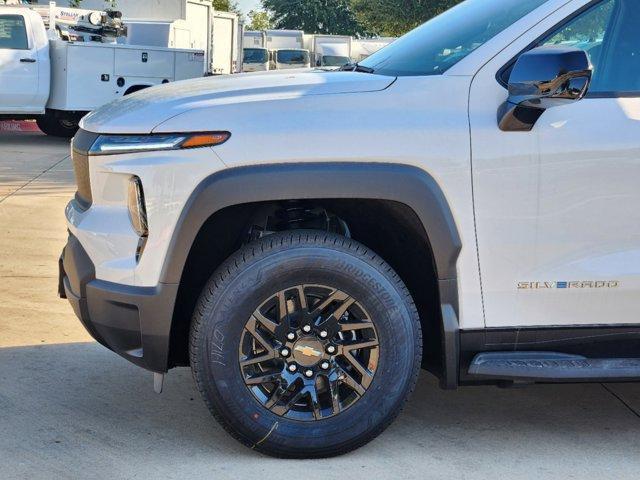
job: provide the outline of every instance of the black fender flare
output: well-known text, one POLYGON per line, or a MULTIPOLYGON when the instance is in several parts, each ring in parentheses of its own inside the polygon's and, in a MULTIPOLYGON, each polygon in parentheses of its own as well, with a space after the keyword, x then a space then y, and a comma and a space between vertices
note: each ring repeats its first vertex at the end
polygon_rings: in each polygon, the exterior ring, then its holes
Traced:
POLYGON ((297 199, 369 199, 393 201, 403 204, 412 209, 422 224, 431 247, 438 280, 441 307, 442 363, 441 387, 448 389, 457 388, 459 373, 459 340, 457 262, 462 246, 461 239, 450 207, 442 190, 434 178, 426 171, 417 167, 399 164, 377 163, 295 163, 230 168, 214 174, 203 180, 192 193, 185 205, 175 228, 161 274, 161 284, 179 284, 192 246, 205 222, 215 213, 225 208, 248 203, 297 199))
POLYGON ((461 241, 453 215, 443 192, 433 177, 422 169, 408 165, 377 163, 297 163, 229 168, 209 176, 198 185, 186 203, 175 228, 163 266, 160 283, 179 284, 191 248, 200 230, 211 215, 227 207, 255 202, 297 199, 373 199, 395 201, 406 205, 412 209, 421 221, 431 245, 439 282, 457 280, 456 265, 461 248, 461 241))

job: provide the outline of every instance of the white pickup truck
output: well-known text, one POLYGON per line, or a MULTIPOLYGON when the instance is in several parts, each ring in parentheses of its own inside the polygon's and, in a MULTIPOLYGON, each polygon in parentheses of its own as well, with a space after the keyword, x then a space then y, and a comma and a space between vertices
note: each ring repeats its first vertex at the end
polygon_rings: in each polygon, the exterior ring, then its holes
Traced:
MULTIPOLYGON (((132 362, 155 373, 157 390, 171 367, 190 365, 205 403, 229 432, 251 448, 279 457, 320 457, 345 453, 375 438, 395 419, 416 384, 420 366, 438 376, 443 388, 482 384, 506 386, 544 382, 640 382, 640 4, 638 0, 467 0, 343 71, 288 71, 189 81, 139 92, 85 116, 72 146, 79 190, 66 209, 69 237, 60 266, 60 288, 95 339, 132 362)), ((464 435, 465 411, 459 411, 460 435, 464 435)))
MULTIPOLYGON (((83 35, 74 40, 63 40, 56 29, 55 20, 46 28, 42 15, 31 8, 0 6, 0 106, 0 119, 36 118, 40 130, 50 135, 72 137, 77 130, 79 120, 88 112, 117 98, 154 85, 203 76, 205 59, 203 51, 121 45, 114 43, 103 43, 105 37, 98 35, 96 41, 86 41, 83 35)), ((74 18, 74 9, 53 8, 49 18, 74 18)), ((98 27, 102 15, 97 12, 95 22, 98 27)))

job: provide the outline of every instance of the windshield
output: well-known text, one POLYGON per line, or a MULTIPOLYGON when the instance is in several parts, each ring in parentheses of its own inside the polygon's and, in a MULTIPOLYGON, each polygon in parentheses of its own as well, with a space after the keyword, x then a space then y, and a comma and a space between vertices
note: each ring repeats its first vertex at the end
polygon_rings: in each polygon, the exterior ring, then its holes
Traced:
POLYGON ((284 64, 302 64, 304 65, 309 64, 310 60, 308 51, 292 50, 281 50, 277 52, 277 62, 284 64))
POLYGON ((244 63, 264 63, 268 62, 268 53, 266 49, 250 48, 244 48, 244 63))
POLYGON ((549 0, 467 0, 427 22, 361 62, 362 66, 373 69, 377 74, 397 76, 438 75, 443 73, 483 44, 549 0))
POLYGON ((323 66, 328 66, 332 67, 337 66, 343 66, 347 64, 351 63, 351 59, 343 56, 338 56, 326 55, 322 57, 322 62, 323 66))

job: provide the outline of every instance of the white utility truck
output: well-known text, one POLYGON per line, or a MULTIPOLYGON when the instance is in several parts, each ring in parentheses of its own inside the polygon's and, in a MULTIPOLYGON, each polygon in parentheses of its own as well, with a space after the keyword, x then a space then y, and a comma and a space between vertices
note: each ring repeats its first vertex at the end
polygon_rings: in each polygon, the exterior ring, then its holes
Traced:
POLYGON ((352 43, 351 56, 354 61, 359 62, 365 59, 374 53, 390 44, 397 39, 393 37, 382 37, 376 38, 353 39, 352 43))
POLYGON ((314 35, 311 50, 313 59, 315 66, 326 68, 339 68, 352 62, 352 37, 348 36, 332 35, 314 35))
POLYGON ((296 30, 265 30, 266 38, 266 46, 270 53, 270 69, 284 70, 285 69, 310 68, 310 55, 309 50, 305 48, 305 36, 304 32, 296 30))
MULTIPOLYGON (((242 51, 242 33, 243 27, 237 14, 214 10, 211 0, 118 0, 117 4, 118 10, 122 12, 122 18, 129 31, 128 35, 119 39, 117 42, 132 45, 137 45, 204 50, 206 58, 206 71, 210 74, 222 74, 237 73, 241 71, 242 51)), ((103 8, 104 0, 84 0, 82 4, 83 8, 103 8)))
POLYGON ((269 54, 268 50, 265 46, 266 42, 266 34, 262 31, 245 31, 243 35, 243 64, 242 71, 244 72, 269 71, 269 54))
POLYGON ((0 119, 35 119, 43 132, 50 135, 72 137, 76 131, 79 120, 88 112, 117 98, 154 85, 204 76, 204 53, 199 50, 183 50, 155 47, 141 47, 118 44, 114 42, 126 33, 118 12, 111 11, 105 12, 60 8, 51 4, 44 18, 40 7, 31 8, 24 6, 0 6, 0 119))

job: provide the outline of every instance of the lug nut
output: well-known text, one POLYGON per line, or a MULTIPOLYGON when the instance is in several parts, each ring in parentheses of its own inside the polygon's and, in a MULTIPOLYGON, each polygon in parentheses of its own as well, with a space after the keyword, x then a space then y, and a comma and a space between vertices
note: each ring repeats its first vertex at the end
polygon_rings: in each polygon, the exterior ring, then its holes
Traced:
POLYGON ((296 372, 297 370, 297 365, 295 364, 291 364, 288 366, 288 370, 291 372, 296 372))
POLYGON ((311 378, 313 376, 314 372, 311 370, 309 369, 304 372, 304 373, 306 377, 311 378))
POLYGON ((323 338, 327 338, 328 334, 328 332, 324 330, 323 329, 320 333, 320 337, 323 338))
POLYGON ((292 341, 293 340, 294 340, 296 336, 295 337, 295 333, 291 332, 289 333, 288 333, 286 337, 287 337, 287 339, 292 341))
POLYGON ((330 366, 329 362, 325 361, 321 363, 321 368, 324 370, 328 370, 330 366))
POLYGON ((291 354, 290 353, 289 349, 285 348, 283 348, 280 352, 282 357, 287 357, 291 354))
POLYGON ((332 354, 334 354, 336 351, 336 347, 332 345, 329 345, 327 348, 327 353, 332 354))
POLYGON ((311 331, 311 327, 310 325, 307 325, 303 326, 302 330, 306 333, 312 332, 311 331))

